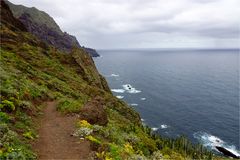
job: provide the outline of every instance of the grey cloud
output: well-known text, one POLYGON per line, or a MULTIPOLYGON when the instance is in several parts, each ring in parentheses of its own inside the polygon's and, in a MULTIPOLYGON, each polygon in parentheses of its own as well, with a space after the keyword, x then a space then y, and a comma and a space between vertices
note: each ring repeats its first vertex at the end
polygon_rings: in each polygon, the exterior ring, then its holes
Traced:
POLYGON ((176 0, 172 1, 160 0, 66 0, 12 0, 12 2, 29 6, 34 6, 49 13, 57 22, 63 30, 77 36, 81 44, 99 48, 111 48, 138 47, 140 44, 145 45, 140 48, 163 47, 239 47, 239 30, 240 0, 176 0), (221 46, 216 45, 221 44, 221 46))

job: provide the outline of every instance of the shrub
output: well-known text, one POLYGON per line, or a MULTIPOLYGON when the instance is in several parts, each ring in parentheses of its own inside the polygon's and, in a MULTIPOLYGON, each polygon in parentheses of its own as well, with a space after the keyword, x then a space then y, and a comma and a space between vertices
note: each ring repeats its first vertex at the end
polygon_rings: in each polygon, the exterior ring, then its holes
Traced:
POLYGON ((16 132, 13 131, 9 129, 9 127, 5 124, 0 123, 0 145, 1 143, 0 152, 0 159, 36 159, 36 155, 31 151, 29 146, 24 144, 19 138, 16 132))
POLYGON ((121 159, 120 153, 121 151, 120 146, 117 145, 113 143, 110 143, 109 146, 110 150, 109 151, 110 156, 114 159, 119 160, 121 159))
POLYGON ((31 109, 32 105, 33 104, 29 101, 19 101, 18 106, 23 109, 31 109))
POLYGON ((3 100, 0 105, 0 110, 14 111, 15 110, 15 106, 14 103, 8 100, 3 100))
POLYGON ((99 159, 103 160, 106 159, 106 155, 104 151, 102 152, 100 152, 96 153, 96 157, 99 159))
POLYGON ((133 154, 134 152, 134 150, 131 144, 130 143, 126 143, 125 145, 124 143, 124 151, 128 153, 129 154, 133 154))
POLYGON ((30 116, 29 116, 24 112, 23 112, 19 109, 18 109, 15 114, 15 117, 17 121, 21 122, 26 126, 31 126, 32 125, 32 121, 30 116))
POLYGON ((97 125, 93 125, 92 128, 94 132, 97 132, 102 130, 104 128, 101 126, 97 125))
POLYGON ((85 138, 87 139, 93 143, 99 145, 101 144, 101 141, 98 139, 90 135, 85 138))
POLYGON ((93 132, 93 130, 89 128, 83 127, 84 128, 80 128, 76 129, 74 133, 73 132, 73 136, 79 137, 83 138, 89 135, 93 132))
POLYGON ((10 117, 7 113, 1 112, 0 113, 0 122, 4 122, 5 123, 9 122, 10 118, 10 117))
POLYGON ((81 99, 76 100, 69 98, 65 98, 60 100, 58 105, 57 108, 60 111, 64 113, 76 113, 80 112, 81 107, 82 109, 83 103, 81 99))
POLYGON ((29 132, 25 132, 23 135, 23 137, 27 138, 28 139, 33 139, 37 136, 31 131, 27 131, 29 132))

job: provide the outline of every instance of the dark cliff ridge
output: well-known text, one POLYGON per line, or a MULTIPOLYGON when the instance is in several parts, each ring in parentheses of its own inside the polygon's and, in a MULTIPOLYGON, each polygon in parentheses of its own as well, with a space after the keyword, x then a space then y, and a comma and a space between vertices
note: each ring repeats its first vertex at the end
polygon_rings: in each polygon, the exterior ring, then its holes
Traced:
MULTIPOLYGON (((5 1, 9 6, 13 14, 13 16, 21 21, 27 29, 30 32, 46 43, 52 45, 58 49, 65 52, 70 52, 74 46, 75 47, 81 48, 81 46, 75 37, 65 32, 62 32, 60 28, 57 24, 52 17, 51 17, 46 13, 35 8, 36 7, 29 8, 22 5, 15 5, 8 1, 5 1)), ((86 52, 90 54, 92 57, 96 57, 100 55, 93 49, 89 48, 86 49, 84 48, 86 52)))
MULTIPOLYGON (((1 0, 0 4, 1 10, 1 15, 0 20, 1 18, 1 24, 8 26, 10 28, 15 31, 22 31, 26 32, 27 30, 27 29, 22 22, 15 18, 10 10, 8 5, 2 0, 1 0)), ((1 28, 2 30, 2 27, 1 28)))
POLYGON ((35 35, 36 36, 40 39, 44 41, 48 44, 52 45, 58 49, 66 52, 70 52, 73 46, 74 47, 80 47, 79 43, 78 42, 75 37, 70 35, 66 33, 59 33, 59 32, 55 30, 50 28, 45 24, 40 25, 34 21, 30 14, 26 13, 23 13, 19 18, 20 21, 27 27, 28 31, 35 35))
POLYGON ((89 48, 87 48, 83 46, 81 47, 93 57, 99 57, 100 56, 95 49, 89 48))

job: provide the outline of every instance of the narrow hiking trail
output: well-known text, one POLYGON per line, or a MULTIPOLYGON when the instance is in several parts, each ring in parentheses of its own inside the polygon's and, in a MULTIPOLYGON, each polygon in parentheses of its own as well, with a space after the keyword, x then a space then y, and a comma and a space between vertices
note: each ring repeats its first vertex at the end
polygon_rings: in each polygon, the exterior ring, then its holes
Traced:
POLYGON ((43 117, 40 122, 39 131, 39 138, 35 144, 33 146, 38 155, 39 160, 54 159, 59 159, 57 160, 66 159, 84 159, 82 160, 88 159, 89 155, 91 151, 90 147, 90 143, 87 141, 80 141, 79 138, 73 137, 70 135, 72 134, 74 130, 74 126, 76 119, 76 117, 63 115, 56 111, 56 102, 47 102, 44 111, 44 113, 43 117))

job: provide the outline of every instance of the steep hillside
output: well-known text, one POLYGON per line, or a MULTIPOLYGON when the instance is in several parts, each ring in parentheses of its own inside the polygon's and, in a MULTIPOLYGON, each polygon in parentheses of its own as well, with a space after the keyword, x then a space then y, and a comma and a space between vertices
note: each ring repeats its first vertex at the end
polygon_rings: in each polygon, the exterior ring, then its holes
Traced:
MULTIPOLYGON (((6 1, 10 8, 13 13, 14 17, 20 20, 25 26, 29 32, 30 32, 36 36, 43 41, 50 45, 52 45, 56 48, 61 50, 62 51, 66 52, 70 52, 73 47, 81 47, 77 40, 74 36, 70 35, 67 33, 62 31, 58 25, 56 23, 52 17, 51 17, 46 13, 37 9, 36 7, 29 8, 22 5, 15 5, 8 1, 6 1)), ((91 56, 95 57, 99 56, 95 50, 86 50, 91 56)))
MULTIPOLYGON (((61 116, 75 117, 76 121, 71 128, 75 128, 74 133, 66 133, 77 138, 76 143, 84 139, 91 143, 91 150, 94 153, 88 156, 97 159, 193 159, 211 159, 213 154, 200 145, 192 145, 186 138, 182 137, 175 139, 164 138, 154 134, 148 126, 143 126, 138 113, 131 108, 124 102, 118 99, 112 95, 104 78, 98 72, 91 57, 81 48, 74 48, 67 54, 47 44, 37 37, 26 31, 19 20, 14 17, 6 4, 1 0, 1 55, 0 60, 1 64, 0 71, 1 88, 0 119, 0 159, 34 159, 39 158, 38 152, 34 152, 31 144, 35 142, 38 137, 38 120, 46 112, 42 112, 45 106, 45 102, 50 102, 57 105, 56 110, 63 114, 61 116)), ((49 137, 54 137, 54 135, 49 135, 49 137)), ((68 146, 70 151, 72 146, 68 146)), ((55 113, 50 116, 57 115, 55 113)))
POLYGON ((12 12, 14 17, 18 18, 22 16, 24 13, 30 15, 36 24, 41 25, 45 24, 48 28, 54 30, 60 34, 62 33, 61 29, 60 28, 56 23, 52 17, 51 17, 46 13, 42 11, 41 11, 34 7, 30 8, 28 8, 22 5, 15 5, 11 3, 8 1, 6 1, 10 8, 12 12))

